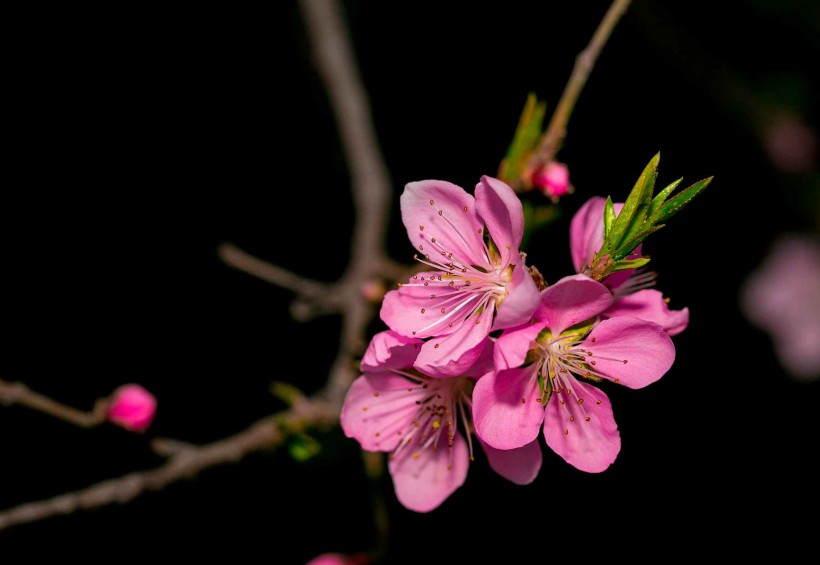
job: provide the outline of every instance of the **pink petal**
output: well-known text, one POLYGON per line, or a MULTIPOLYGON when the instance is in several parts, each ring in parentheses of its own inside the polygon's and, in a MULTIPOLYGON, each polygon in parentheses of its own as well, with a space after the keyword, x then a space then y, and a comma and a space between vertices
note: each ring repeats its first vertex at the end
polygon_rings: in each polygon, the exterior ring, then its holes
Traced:
POLYGON ((536 337, 545 326, 544 323, 535 322, 533 323, 505 330, 500 337, 496 340, 495 349, 494 362, 497 370, 518 367, 523 364, 526 358, 528 351, 534 347, 536 337))
POLYGON ((600 248, 603 242, 603 216, 606 200, 601 197, 592 197, 574 214, 570 227, 570 245, 573 264, 576 272, 580 272, 600 248))
POLYGON ((486 374, 493 371, 495 367, 494 363, 495 347, 494 338, 488 338, 478 358, 475 362, 463 375, 477 380, 486 374))
POLYGON ((443 251, 453 254, 452 260, 465 265, 489 265, 482 238, 483 226, 476 212, 474 199, 460 187, 445 181, 427 180, 407 184, 400 200, 403 222, 407 230, 409 239, 420 255, 429 254, 433 259, 443 251))
POLYGON ((537 440, 517 449, 501 450, 493 448, 478 438, 487 456, 490 467, 500 475, 516 484, 523 485, 531 483, 537 476, 540 470, 542 462, 542 452, 537 440))
POLYGON ((465 482, 469 464, 468 448, 460 433, 455 435, 451 454, 446 434, 442 434, 437 449, 414 450, 417 446, 413 444, 407 446, 398 457, 390 461, 389 468, 392 477, 397 498, 406 508, 418 512, 428 512, 436 508, 465 482), (418 453, 418 457, 413 457, 413 453, 418 453))
POLYGON ((494 322, 493 329, 503 329, 519 325, 528 322, 539 303, 540 293, 528 270, 523 264, 519 264, 513 269, 512 279, 507 288, 508 293, 500 305, 496 306, 496 317, 494 322))
POLYGON ((489 374, 479 379, 473 392, 473 417, 476 433, 486 443, 492 447, 503 450, 523 447, 536 439, 543 419, 544 408, 537 400, 540 394, 535 373, 535 365, 519 369, 508 369, 489 374))
POLYGON ((621 444, 620 437, 609 400, 601 390, 572 379, 573 393, 565 389, 560 392, 554 392, 545 411, 544 433, 547 444, 553 451, 579 470, 592 473, 602 472, 614 462, 620 450, 621 444))
POLYGON ((417 359, 414 365, 416 369, 426 375, 433 377, 450 377, 463 376, 479 358, 487 342, 492 320, 492 310, 486 307, 481 314, 475 314, 462 322, 452 334, 442 337, 435 337, 425 343, 421 348, 417 359))
POLYGON ((609 290, 603 285, 583 275, 574 275, 563 278, 542 292, 540 304, 533 315, 539 321, 544 320, 554 335, 558 335, 569 327, 593 317, 604 311, 612 302, 612 296, 609 290))
POLYGON ((341 426, 346 436, 357 440, 366 451, 391 451, 398 445, 400 438, 399 432, 408 427, 419 411, 416 401, 424 398, 428 393, 407 379, 390 372, 373 372, 364 375, 356 379, 348 390, 340 415, 341 426))
POLYGON ((362 359, 360 367, 363 372, 378 370, 395 369, 404 369, 412 366, 418 354, 418 350, 422 340, 403 336, 393 331, 383 331, 373 337, 362 359))
POLYGON ((594 370, 603 377, 631 388, 642 388, 660 379, 673 364, 675 357, 675 348, 669 335, 657 324, 625 316, 605 320, 599 323, 586 338, 581 347, 587 351, 587 360, 595 361, 594 370))
POLYGON ((501 255, 503 266, 519 263, 518 250, 522 240, 524 225, 523 208, 521 202, 512 189, 502 181, 488 176, 483 176, 475 188, 476 202, 476 208, 480 217, 486 225, 490 235, 501 255))
POLYGON ((624 297, 616 301, 604 312, 604 316, 612 318, 620 316, 629 316, 656 323, 661 326, 671 336, 679 334, 687 327, 689 319, 688 307, 681 310, 670 310, 661 292, 654 290, 646 289, 624 297))
POLYGON ((387 293, 382 304, 380 316, 390 329, 402 335, 420 338, 445 335, 454 332, 460 324, 478 305, 481 298, 478 294, 464 292, 439 281, 437 277, 443 273, 423 272, 411 277, 407 283, 398 289, 387 293), (425 281, 429 286, 424 286, 425 281))

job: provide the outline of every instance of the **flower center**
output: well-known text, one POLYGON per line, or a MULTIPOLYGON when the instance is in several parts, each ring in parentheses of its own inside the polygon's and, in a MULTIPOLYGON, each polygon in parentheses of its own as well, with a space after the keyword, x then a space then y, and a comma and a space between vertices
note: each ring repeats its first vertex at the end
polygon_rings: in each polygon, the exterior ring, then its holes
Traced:
MULTIPOLYGON (((458 257, 448 250, 435 238, 431 238, 428 245, 434 246, 436 255, 431 258, 430 253, 423 256, 414 255, 414 259, 442 273, 433 276, 413 275, 413 281, 400 286, 425 287, 430 290, 432 320, 430 324, 415 331, 413 335, 429 332, 437 333, 449 328, 473 315, 478 316, 486 312, 491 316, 497 306, 501 304, 508 294, 507 285, 511 282, 513 266, 493 265, 488 248, 485 243, 482 250, 487 262, 482 265, 476 265, 458 257)), ((425 314, 428 310, 422 307, 421 314, 425 314)))
POLYGON ((403 371, 392 371, 408 379, 407 394, 415 395, 418 408, 413 418, 396 432, 402 439, 390 456, 391 461, 405 454, 417 459, 423 456, 428 450, 437 451, 445 438, 449 451, 448 471, 453 467, 454 443, 460 420, 467 438, 471 462, 473 458, 472 443, 468 415, 471 404, 470 395, 474 382, 466 377, 435 379, 421 375, 415 371, 403 371))

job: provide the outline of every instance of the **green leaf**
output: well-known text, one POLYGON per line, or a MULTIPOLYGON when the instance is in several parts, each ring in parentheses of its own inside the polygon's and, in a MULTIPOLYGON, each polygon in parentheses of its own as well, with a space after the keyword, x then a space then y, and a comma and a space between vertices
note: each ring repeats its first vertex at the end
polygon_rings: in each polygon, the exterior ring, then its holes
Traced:
POLYGON ((653 198, 650 209, 649 216, 653 216, 660 207, 666 200, 668 197, 682 181, 684 177, 681 177, 666 187, 662 190, 653 198))
POLYGON ((614 207, 611 197, 607 196, 604 213, 604 239, 606 239, 616 218, 614 207))
POLYGON ((612 271, 617 271, 629 269, 634 269, 642 267, 646 265, 650 261, 650 257, 641 257, 641 258, 630 260, 625 260, 617 261, 612 271))
POLYGON ((539 102, 535 94, 531 92, 528 96, 512 141, 503 160, 499 170, 499 179, 511 184, 523 175, 530 155, 537 145, 543 130, 543 123, 546 112, 546 102, 539 102))
POLYGON ((318 455, 321 450, 321 444, 312 437, 306 434, 298 434, 292 438, 288 445, 288 449, 289 453, 293 459, 299 462, 304 462, 318 455))
POLYGON ((700 181, 685 189, 663 205, 656 213, 653 218, 653 223, 659 223, 664 221, 679 211, 710 184, 714 177, 709 177, 700 181))
MULTIPOLYGON (((621 249, 626 251, 626 256, 641 243, 651 234, 665 226, 665 224, 660 224, 649 227, 631 237, 623 243, 621 249)), ((648 226, 652 224, 644 224, 648 226)), ((623 260, 623 257, 619 258, 623 260)))
POLYGON ((615 251, 619 249, 621 241, 636 221, 640 223, 646 216, 651 200, 660 157, 658 152, 650 161, 644 169, 612 226, 602 250, 615 257, 615 251))

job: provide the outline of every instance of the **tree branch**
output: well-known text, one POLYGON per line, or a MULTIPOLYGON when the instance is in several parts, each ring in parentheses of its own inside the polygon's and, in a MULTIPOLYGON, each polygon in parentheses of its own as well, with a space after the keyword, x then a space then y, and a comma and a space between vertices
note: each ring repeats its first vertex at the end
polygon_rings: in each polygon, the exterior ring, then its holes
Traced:
POLYGON ((614 0, 595 32, 589 44, 577 57, 572 73, 553 114, 538 150, 531 160, 529 170, 534 171, 543 165, 552 161, 562 145, 567 133, 567 124, 572 113, 576 102, 583 89, 600 53, 618 22, 630 5, 631 0, 614 0))
MULTIPOLYGON (((314 281, 258 259, 229 244, 221 246, 218 251, 220 258, 232 267, 295 292, 301 301, 321 312, 338 311, 343 317, 339 353, 331 368, 326 387, 310 399, 297 399, 290 410, 261 420, 242 432, 220 441, 201 446, 193 446, 173 440, 156 440, 154 450, 170 457, 165 464, 153 470, 133 473, 97 484, 82 490, 23 505, 0 512, 0 529, 115 503, 126 503, 145 492, 159 490, 172 483, 223 463, 239 460, 249 453, 280 446, 291 432, 297 433, 307 428, 338 424, 339 411, 346 391, 358 373, 354 362, 364 349, 367 327, 375 312, 374 307, 362 294, 361 287, 367 279, 378 277, 398 278, 404 270, 385 255, 385 237, 390 208, 391 184, 376 138, 367 96, 358 73, 339 4, 336 0, 300 0, 317 68, 324 82, 339 128, 339 134, 349 167, 356 215, 350 259, 347 270, 339 281, 330 284, 314 281)), ((82 413, 15 385, 2 398, 28 405, 48 406, 47 412, 80 425, 88 421, 82 413)))
POLYGON ((30 389, 22 383, 10 383, 0 379, 0 403, 7 405, 16 404, 41 412, 83 428, 88 428, 96 426, 106 421, 105 409, 106 399, 101 399, 96 402, 92 411, 86 412, 63 404, 30 389))
POLYGON ((339 354, 333 364, 323 395, 329 401, 340 406, 345 392, 356 375, 354 360, 364 350, 367 327, 375 312, 374 308, 362 294, 361 289, 364 282, 372 278, 392 278, 400 275, 403 270, 386 256, 385 239, 391 199, 391 182, 378 144, 367 95, 358 71, 339 2, 335 0, 300 0, 316 66, 325 87, 338 126, 340 138, 349 169, 356 216, 348 267, 339 281, 329 284, 315 282, 260 260, 229 244, 219 247, 219 257, 230 266, 277 285, 294 291, 298 297, 290 310, 294 318, 303 321, 319 314, 339 312, 343 317, 339 354))
POLYGON ((250 453, 261 450, 274 448, 282 444, 291 432, 298 432, 310 427, 324 427, 338 422, 338 413, 334 407, 320 400, 306 400, 296 404, 289 410, 261 420, 239 433, 225 439, 201 446, 176 443, 173 454, 165 464, 155 469, 141 472, 134 472, 116 479, 108 480, 78 491, 64 494, 48 499, 25 504, 0 512, 0 530, 56 516, 70 514, 76 511, 93 509, 115 503, 125 504, 146 492, 157 491, 179 480, 191 478, 206 469, 229 462, 237 462, 250 453))

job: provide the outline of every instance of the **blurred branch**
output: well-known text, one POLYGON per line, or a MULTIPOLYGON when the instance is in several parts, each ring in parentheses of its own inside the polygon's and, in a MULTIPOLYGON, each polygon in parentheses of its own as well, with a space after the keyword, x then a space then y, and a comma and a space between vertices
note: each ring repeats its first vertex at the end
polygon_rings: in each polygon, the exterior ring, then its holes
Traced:
POLYGON ((219 255, 228 265, 252 275, 295 292, 298 296, 291 309, 294 318, 301 321, 326 313, 341 313, 343 318, 339 352, 331 368, 328 381, 322 394, 329 402, 340 406, 345 393, 356 374, 354 360, 364 350, 367 327, 374 314, 374 308, 362 294, 362 285, 371 278, 391 278, 401 274, 401 269, 386 256, 385 239, 390 208, 391 182, 377 141, 368 98, 358 71, 339 2, 335 0, 300 0, 300 6, 303 12, 316 66, 324 85, 338 126, 340 138, 349 168, 356 215, 349 264, 341 279, 335 283, 320 283, 300 276, 251 256, 232 245, 227 244, 219 247, 219 255))
POLYGON ((562 145, 567 133, 567 124, 572 113, 577 100, 585 85, 599 55, 621 17, 629 7, 631 0, 614 0, 595 32, 589 44, 577 57, 572 73, 553 114, 538 150, 530 162, 529 170, 533 171, 552 161, 562 145))
POLYGON ((85 428, 95 427, 107 420, 105 412, 106 400, 102 398, 96 402, 92 411, 86 412, 63 404, 30 389, 22 383, 9 383, 0 379, 0 403, 6 405, 17 404, 41 412, 70 423, 85 428))
POLYGON ((278 447, 285 441, 291 432, 298 432, 310 427, 320 427, 335 424, 338 420, 338 413, 334 407, 321 400, 304 400, 286 411, 261 420, 240 433, 219 441, 200 446, 173 442, 173 454, 165 464, 155 469, 131 473, 122 477, 102 482, 87 488, 48 499, 25 504, 0 512, 0 530, 56 516, 70 514, 76 511, 93 509, 115 503, 126 504, 145 492, 157 491, 179 480, 191 478, 206 469, 229 462, 237 462, 251 452, 278 447))

